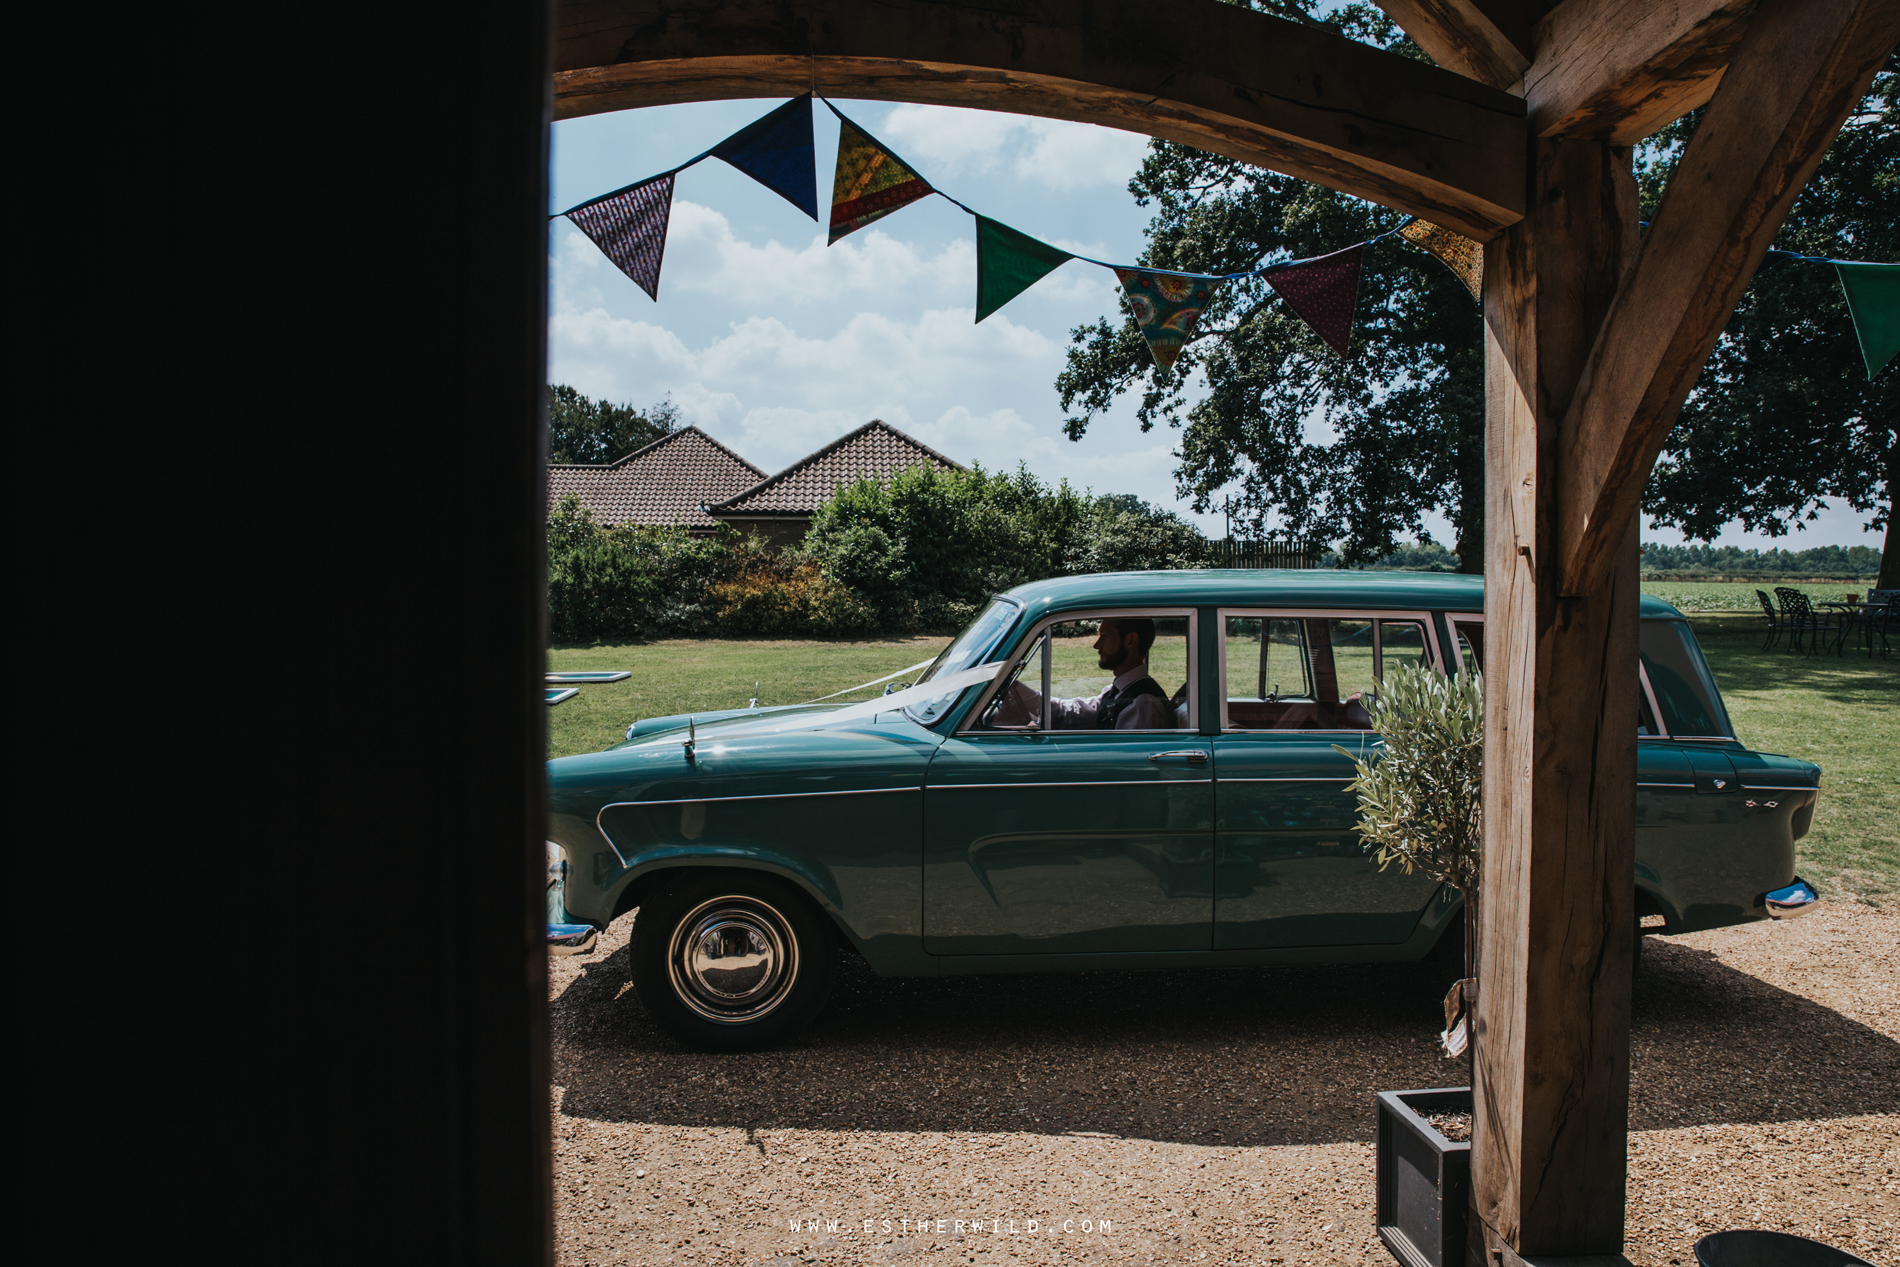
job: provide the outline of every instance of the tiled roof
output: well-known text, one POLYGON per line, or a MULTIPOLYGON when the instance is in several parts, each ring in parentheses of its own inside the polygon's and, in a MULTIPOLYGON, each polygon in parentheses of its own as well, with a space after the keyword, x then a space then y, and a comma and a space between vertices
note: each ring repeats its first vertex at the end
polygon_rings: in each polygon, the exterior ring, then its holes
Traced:
POLYGON ((941 470, 961 470, 965 468, 879 420, 874 420, 763 481, 721 503, 709 498, 711 512, 722 518, 752 515, 810 515, 833 496, 838 488, 865 478, 887 479, 908 468, 925 464, 941 470))
POLYGON ((549 509, 562 497, 572 494, 595 513, 596 521, 609 527, 627 523, 668 525, 678 522, 691 527, 714 527, 717 522, 698 508, 703 503, 727 498, 757 485, 764 473, 695 427, 687 426, 606 466, 550 465, 548 487, 549 509))

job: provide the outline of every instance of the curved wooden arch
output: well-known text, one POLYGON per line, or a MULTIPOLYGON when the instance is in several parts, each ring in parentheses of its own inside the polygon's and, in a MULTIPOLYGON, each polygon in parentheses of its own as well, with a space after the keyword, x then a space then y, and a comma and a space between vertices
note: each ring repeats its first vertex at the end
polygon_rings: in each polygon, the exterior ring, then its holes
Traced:
POLYGON ((1485 241, 1523 217, 1527 127, 1523 99, 1445 70, 1213 0, 992 0, 982 5, 954 0, 565 0, 557 11, 554 98, 556 119, 657 104, 795 94, 813 86, 835 97, 955 105, 1093 123, 1172 140, 1322 184, 1445 224, 1485 241))

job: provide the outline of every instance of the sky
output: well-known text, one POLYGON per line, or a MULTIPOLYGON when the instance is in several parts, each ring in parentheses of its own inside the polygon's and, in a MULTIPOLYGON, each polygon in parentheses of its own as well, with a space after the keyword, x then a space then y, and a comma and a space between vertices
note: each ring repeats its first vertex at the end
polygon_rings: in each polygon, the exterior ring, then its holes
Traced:
MULTIPOLYGON (((980 324, 973 323, 976 274, 972 218, 940 197, 913 203, 827 248, 824 229, 774 193, 716 159, 679 174, 656 304, 563 218, 550 224, 550 379, 590 395, 644 407, 670 397, 681 415, 769 473, 877 417, 961 463, 1013 470, 1020 461, 1039 477, 1107 493, 1134 493, 1222 536, 1221 516, 1195 514, 1174 488, 1176 432, 1162 426, 1143 434, 1128 398, 1093 421, 1080 443, 1067 440, 1055 385, 1074 326, 1119 318, 1113 272, 1072 260, 980 324)), ((1125 188, 1146 153, 1146 137, 1089 125, 938 106, 838 101, 839 108, 919 170, 927 180, 979 211, 1067 251, 1129 264, 1144 250, 1148 213, 1125 188)), ((769 98, 651 107, 555 123, 550 209, 553 213, 679 164, 779 105, 769 98)), ((1880 545, 1844 507, 1777 542, 1729 526, 1722 545, 1880 545)), ((815 112, 820 215, 826 215, 839 124, 822 106, 815 112)), ((1426 529, 1441 543, 1454 539, 1443 518, 1429 516, 1426 529)), ((1644 539, 1679 543, 1671 530, 1649 530, 1644 539)))

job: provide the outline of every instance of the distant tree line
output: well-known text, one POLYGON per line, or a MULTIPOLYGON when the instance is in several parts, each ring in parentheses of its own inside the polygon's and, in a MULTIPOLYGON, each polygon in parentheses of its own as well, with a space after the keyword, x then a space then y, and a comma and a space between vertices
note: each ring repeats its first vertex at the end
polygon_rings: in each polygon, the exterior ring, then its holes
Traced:
POLYGON ((1882 551, 1866 546, 1821 546, 1798 551, 1775 548, 1766 550, 1731 547, 1644 543, 1639 563, 1643 573, 1664 572, 1675 575, 1696 574, 1770 578, 1810 575, 1857 579, 1873 577, 1881 570, 1882 551))
MULTIPOLYGON (((1866 546, 1820 546, 1798 551, 1776 548, 1766 550, 1704 545, 1670 545, 1651 542, 1642 545, 1639 567, 1644 574, 1663 573, 1676 578, 1731 576, 1742 578, 1772 578, 1806 576, 1864 579, 1876 576, 1882 565, 1882 551, 1866 546)), ((1461 570, 1459 555, 1427 537, 1396 549, 1369 565, 1367 570, 1392 570, 1456 572, 1461 570)), ((1320 567, 1342 567, 1341 557, 1330 549, 1321 556, 1320 567)))

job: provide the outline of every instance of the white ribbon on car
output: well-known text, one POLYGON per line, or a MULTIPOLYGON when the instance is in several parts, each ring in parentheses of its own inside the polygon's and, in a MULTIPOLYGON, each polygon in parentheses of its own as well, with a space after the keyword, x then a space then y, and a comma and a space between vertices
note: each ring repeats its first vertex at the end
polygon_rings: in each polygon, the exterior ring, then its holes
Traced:
POLYGON ((809 701, 805 701, 806 704, 812 704, 835 698, 885 682, 927 666, 935 662, 937 655, 926 660, 864 683, 809 701))
MULTIPOLYGON (((934 679, 892 694, 814 714, 788 713, 781 724, 766 728, 771 732, 832 726, 839 722, 896 710, 960 691, 970 686, 990 682, 1009 669, 1009 661, 983 665, 934 679)), ((772 715, 768 714, 761 722, 767 721, 772 715)))

